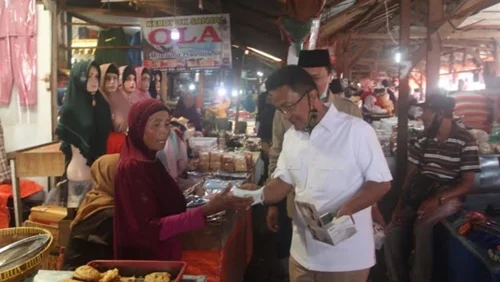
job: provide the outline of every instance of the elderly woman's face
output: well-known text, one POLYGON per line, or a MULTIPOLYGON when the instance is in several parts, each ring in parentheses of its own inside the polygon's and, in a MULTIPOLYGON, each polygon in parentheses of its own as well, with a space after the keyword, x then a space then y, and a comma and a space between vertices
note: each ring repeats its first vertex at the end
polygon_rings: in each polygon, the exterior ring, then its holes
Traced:
POLYGON ((150 116, 146 125, 144 133, 143 140, 148 149, 155 151, 159 151, 164 149, 165 145, 170 133, 170 114, 166 111, 159 111, 150 116))

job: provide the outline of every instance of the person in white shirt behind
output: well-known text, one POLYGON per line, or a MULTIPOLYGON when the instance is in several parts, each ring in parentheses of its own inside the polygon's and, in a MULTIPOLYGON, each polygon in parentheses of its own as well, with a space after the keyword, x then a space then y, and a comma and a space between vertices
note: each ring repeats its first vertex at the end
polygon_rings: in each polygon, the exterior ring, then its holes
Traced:
MULTIPOLYGON (((389 191, 392 178, 382 150, 372 127, 363 120, 340 112, 331 104, 326 105, 320 100, 318 90, 312 77, 300 67, 291 65, 278 70, 267 79, 266 86, 271 95, 271 101, 293 126, 286 132, 282 152, 272 179, 263 189, 263 199, 266 204, 279 202, 293 189, 296 194, 295 202, 305 202, 313 205, 320 216, 329 214, 336 218, 345 215, 352 216, 355 224, 356 234, 334 246, 315 240, 295 203, 295 214, 293 220, 293 235, 290 262, 290 281, 295 282, 365 282, 369 274, 369 270, 375 263, 375 252, 371 212, 371 207, 389 191)), ((245 184, 241 188, 247 190, 258 190, 255 184, 245 184)))

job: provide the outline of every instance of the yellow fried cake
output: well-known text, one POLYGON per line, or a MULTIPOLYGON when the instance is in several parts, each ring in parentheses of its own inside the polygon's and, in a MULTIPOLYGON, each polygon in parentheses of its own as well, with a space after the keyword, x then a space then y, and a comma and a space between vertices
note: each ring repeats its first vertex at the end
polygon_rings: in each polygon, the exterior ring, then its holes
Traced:
POLYGON ((167 272, 155 272, 157 273, 152 273, 146 276, 144 280, 144 282, 170 282, 171 280, 171 275, 167 272))
POLYGON ((101 279, 101 275, 99 271, 90 266, 84 265, 86 266, 81 266, 76 269, 73 275, 74 279, 82 281, 95 282, 99 281, 101 279))
POLYGON ((112 270, 109 270, 101 275, 103 277, 98 281, 101 282, 112 282, 119 281, 120 279, 118 268, 117 270, 116 268, 112 270))

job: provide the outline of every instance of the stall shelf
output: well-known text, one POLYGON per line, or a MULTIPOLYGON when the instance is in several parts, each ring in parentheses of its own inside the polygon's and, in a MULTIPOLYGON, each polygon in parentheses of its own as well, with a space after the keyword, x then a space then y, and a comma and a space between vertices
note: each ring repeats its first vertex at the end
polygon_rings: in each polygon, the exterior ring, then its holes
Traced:
POLYGON ((22 224, 22 211, 20 193, 19 178, 30 177, 60 177, 64 172, 64 156, 60 150, 60 142, 52 142, 8 153, 7 157, 10 163, 12 179, 12 189, 16 227, 20 227, 22 224))

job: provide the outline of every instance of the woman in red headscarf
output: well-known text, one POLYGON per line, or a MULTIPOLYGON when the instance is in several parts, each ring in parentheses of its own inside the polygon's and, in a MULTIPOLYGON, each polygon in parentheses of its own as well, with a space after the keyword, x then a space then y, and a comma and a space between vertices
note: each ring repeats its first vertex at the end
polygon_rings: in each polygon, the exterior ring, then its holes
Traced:
POLYGON ((252 200, 247 198, 238 198, 228 194, 228 190, 216 195, 204 206, 197 208, 186 210, 186 201, 176 182, 169 174, 164 166, 156 156, 157 152, 164 149, 166 141, 170 133, 170 114, 168 108, 158 100, 152 99, 144 99, 132 105, 128 116, 129 132, 121 152, 115 179, 114 245, 115 259, 126 260, 180 260, 182 252, 179 235, 184 232, 205 227, 205 216, 227 209, 245 209, 251 204, 252 200))

